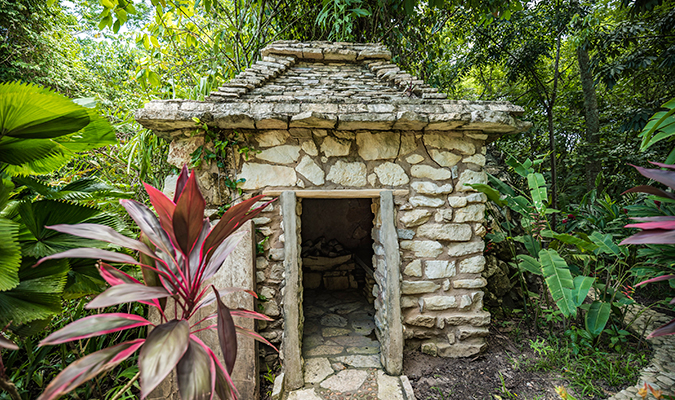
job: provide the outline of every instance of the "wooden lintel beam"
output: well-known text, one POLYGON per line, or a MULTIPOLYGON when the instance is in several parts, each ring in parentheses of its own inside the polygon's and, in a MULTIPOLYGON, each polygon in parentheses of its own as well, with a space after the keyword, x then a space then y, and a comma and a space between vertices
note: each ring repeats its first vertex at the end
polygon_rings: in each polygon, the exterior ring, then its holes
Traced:
MULTIPOLYGON (((324 190, 309 190, 293 190, 297 198, 317 198, 334 199, 357 198, 376 198, 380 197, 380 193, 390 189, 346 189, 324 190)), ((283 192, 290 189, 265 189, 262 194, 266 196, 277 197, 283 192)), ((393 195, 396 196, 406 196, 409 194, 409 190, 405 189, 392 189, 393 195)))

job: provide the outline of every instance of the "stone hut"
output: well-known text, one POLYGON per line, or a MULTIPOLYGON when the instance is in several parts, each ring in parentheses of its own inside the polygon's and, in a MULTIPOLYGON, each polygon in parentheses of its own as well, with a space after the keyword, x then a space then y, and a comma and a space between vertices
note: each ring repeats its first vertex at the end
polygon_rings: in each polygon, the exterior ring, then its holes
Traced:
MULTIPOLYGON (((175 100, 153 101, 137 112, 136 120, 159 136, 171 141, 169 161, 177 167, 189 162, 196 149, 214 145, 204 137, 237 138, 233 149, 222 156, 227 165, 219 168, 215 162, 202 164, 198 171, 202 190, 214 209, 222 205, 233 182, 238 182, 244 196, 259 194, 278 198, 254 222, 258 235, 255 240, 265 251, 236 266, 251 278, 251 287, 267 299, 260 307, 275 321, 257 325, 259 333, 281 347, 286 388, 294 389, 303 386, 303 334, 307 308, 314 305, 313 292, 355 290, 365 294, 374 309, 372 320, 384 369, 391 375, 401 375, 404 346, 442 357, 466 357, 482 351, 491 316, 483 309, 484 225, 485 196, 466 185, 485 182, 485 144, 504 134, 518 132, 530 126, 516 119, 524 110, 507 102, 477 102, 448 100, 445 95, 392 64, 390 51, 378 44, 278 41, 263 49, 259 61, 202 101, 175 100), (210 133, 196 127, 195 119, 208 126, 210 133)), ((252 239, 244 245, 256 247, 252 239)))

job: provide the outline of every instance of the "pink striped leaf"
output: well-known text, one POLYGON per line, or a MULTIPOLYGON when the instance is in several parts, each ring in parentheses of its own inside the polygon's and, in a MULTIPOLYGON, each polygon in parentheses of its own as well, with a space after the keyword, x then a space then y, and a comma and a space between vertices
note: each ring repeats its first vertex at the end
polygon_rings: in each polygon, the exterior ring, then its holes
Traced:
POLYGON ((175 258, 175 249, 166 231, 162 228, 160 223, 156 216, 144 205, 134 200, 121 199, 120 203, 126 210, 131 217, 136 223, 145 236, 154 244, 156 248, 169 255, 175 258))
POLYGON ((172 220, 176 205, 159 190, 144 182, 143 184, 154 208, 157 213, 161 227, 166 231, 169 237, 175 245, 176 243, 172 220))
POLYGON ((229 311, 233 317, 241 317, 267 321, 272 321, 273 319, 263 314, 257 312, 244 309, 233 309, 229 311))
POLYGON ((630 219, 635 221, 648 222, 669 221, 675 221, 675 216, 654 216, 650 217, 631 217, 630 219))
POLYGON ((675 174, 673 171, 669 171, 658 169, 649 169, 641 167, 636 166, 631 164, 639 173, 648 178, 664 184, 672 188, 675 188, 675 174))
POLYGON ((240 326, 235 326, 236 328, 236 332, 253 338, 254 339, 258 341, 268 345, 278 352, 279 350, 272 344, 266 339, 255 332, 247 329, 240 326))
POLYGON ((42 258, 32 267, 34 267, 41 264, 42 262, 53 259, 72 258, 100 259, 106 261, 137 265, 142 265, 142 264, 130 256, 124 254, 111 251, 93 248, 76 248, 42 258))
POLYGON ((201 278, 205 280, 213 276, 220 268, 225 260, 234 250, 248 231, 234 233, 233 234, 221 242, 221 243, 207 263, 201 278))
POLYGON ((76 388, 86 381, 91 379, 100 373, 108 371, 129 357, 140 347, 144 344, 145 339, 138 339, 126 342, 95 352, 76 361, 63 370, 59 375, 50 382, 38 399, 39 400, 49 400, 56 399, 76 388))
POLYGON ((663 163, 656 162, 650 161, 648 162, 659 167, 671 169, 675 169, 675 165, 671 165, 663 163))
POLYGON ((176 237, 176 241, 179 248, 187 258, 190 254, 202 231, 203 225, 205 202, 197 183, 196 178, 196 173, 193 172, 189 178, 176 204, 175 210, 173 214, 173 229, 176 237))
POLYGON ((203 347, 193 339, 197 337, 191 334, 191 338, 188 343, 188 347, 185 353, 176 366, 177 380, 180 396, 182 400, 209 400, 213 397, 215 382, 215 366, 213 361, 203 347))
POLYGON ((77 320, 63 328, 51 334, 40 342, 40 346, 49 345, 54 345, 76 340, 97 336, 148 325, 152 325, 152 323, 141 316, 123 313, 110 313, 90 316, 77 320))
POLYGON ((188 347, 189 331, 189 323, 185 320, 173 320, 154 328, 147 337, 146 342, 141 351, 139 357, 139 364, 141 387, 141 399, 143 399, 155 389, 166 377, 182 358, 188 347))
POLYGON ((231 399, 236 400, 239 394, 230 375, 215 354, 212 349, 204 345, 205 349, 208 353, 214 362, 215 370, 215 391, 221 400, 224 399, 231 399))
POLYGON ((127 283, 136 283, 140 284, 140 282, 136 279, 122 271, 108 264, 102 262, 98 264, 100 274, 106 282, 112 286, 127 283))
POLYGON ((218 323, 217 331, 224 361, 228 374, 231 374, 236 360, 237 350, 236 329, 229 308, 221 301, 221 297, 218 291, 213 287, 214 292, 216 293, 217 309, 217 325, 218 323))
POLYGON ((18 350, 19 348, 14 342, 4 336, 5 335, 0 334, 0 348, 3 348, 11 350, 18 350))
POLYGON ((675 244, 675 231, 671 230, 657 229, 652 229, 639 232, 623 240, 619 245, 634 244, 675 244))
MULTIPOLYGON (((245 292, 251 295, 255 298, 258 298, 257 294, 253 291, 245 289, 239 288, 230 287, 226 288, 217 289, 221 295, 231 294, 229 293, 245 292)), ((207 294, 198 302, 197 309, 207 306, 213 303, 216 299, 215 292, 212 291, 207 294)))
POLYGON ((637 284, 636 287, 646 284, 656 282, 673 279, 675 279, 675 275, 663 275, 658 277, 652 278, 648 280, 643 281, 637 284))
POLYGON ((108 242, 118 246, 127 248, 138 251, 151 257, 156 258, 155 253, 143 243, 137 240, 128 237, 121 234, 112 228, 104 225, 87 223, 82 223, 74 225, 64 224, 49 226, 45 227, 60 232, 80 237, 108 242))
POLYGON ((163 287, 155 286, 150 287, 142 284, 126 284, 126 283, 111 287, 99 295, 86 305, 86 309, 102 308, 124 303, 151 300, 173 296, 172 294, 163 287))
POLYGON ((673 319, 673 320, 651 332, 647 338, 647 339, 651 339, 651 338, 669 335, 675 334, 675 319, 673 319))
POLYGON ((188 180, 189 176, 189 171, 187 167, 187 165, 184 165, 179 176, 177 180, 176 187, 174 193, 174 198, 172 202, 177 203, 180 196, 188 180))
POLYGON ((645 185, 641 185, 627 190, 621 194, 636 192, 637 193, 646 193, 666 198, 675 199, 675 194, 667 192, 652 186, 645 185))
POLYGON ((674 220, 670 220, 647 222, 642 222, 633 224, 629 224, 624 226, 626 228, 635 228, 647 230, 660 229, 670 230, 675 229, 675 218, 674 220))

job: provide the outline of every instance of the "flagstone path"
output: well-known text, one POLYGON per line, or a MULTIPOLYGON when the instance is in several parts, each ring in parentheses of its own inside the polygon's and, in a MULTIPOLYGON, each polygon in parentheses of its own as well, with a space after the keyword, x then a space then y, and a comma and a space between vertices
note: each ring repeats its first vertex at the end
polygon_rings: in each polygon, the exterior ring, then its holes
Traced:
MULTIPOLYGON (((286 400, 415 400, 406 397, 399 377, 389 376, 384 373, 380 361, 380 345, 376 338, 373 318, 375 311, 372 305, 356 290, 338 291, 313 291, 307 290, 304 294, 304 309, 305 321, 302 353, 305 360, 305 384, 303 388, 290 393, 286 400)), ((404 377, 403 381, 409 386, 409 382, 404 377)))

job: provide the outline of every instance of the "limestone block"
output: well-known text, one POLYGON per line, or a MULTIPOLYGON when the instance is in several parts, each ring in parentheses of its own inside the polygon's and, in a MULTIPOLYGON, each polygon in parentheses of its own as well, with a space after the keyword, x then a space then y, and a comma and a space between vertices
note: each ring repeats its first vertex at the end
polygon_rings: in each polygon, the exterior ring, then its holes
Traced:
POLYGON ((251 190, 258 189, 270 186, 295 186, 297 180, 297 176, 293 168, 289 167, 254 163, 244 163, 240 177, 246 181, 240 187, 245 190, 251 190))
POLYGON ((248 114, 244 114, 239 112, 231 113, 213 113, 213 117, 216 124, 219 128, 226 129, 255 129, 255 121, 248 114))
POLYGON ((447 248, 448 250, 448 255, 451 257, 459 257, 464 256, 475 253, 482 253, 485 248, 485 244, 481 239, 480 241, 465 243, 450 243, 447 248))
POLYGON ((489 332, 489 329, 485 327, 461 326, 457 328, 457 340, 463 340, 471 338, 488 336, 489 332))
POLYGON ((457 289, 469 289, 480 288, 484 287, 487 283, 486 279, 482 278, 470 279, 458 279, 453 282, 453 287, 457 289))
POLYGON ((256 217, 258 218, 253 218, 252 220, 256 226, 265 225, 272 221, 271 220, 271 219, 267 217, 256 217))
POLYGON ((378 399, 397 400, 404 400, 403 394, 400 382, 398 376, 392 376, 386 375, 384 371, 377 371, 377 378, 378 390, 377 397, 378 399))
POLYGON ((170 174, 172 175, 168 175, 165 179, 164 184, 162 191, 168 198, 172 199, 174 198, 175 190, 177 185, 177 181, 179 176, 175 174, 170 174))
POLYGON ((479 353, 485 349, 487 345, 485 344, 474 344, 456 343, 439 351, 439 356, 443 357, 454 358, 470 357, 479 353))
POLYGON ((440 288, 440 285, 430 281, 406 281, 404 280, 401 284, 401 294, 417 294, 430 293, 434 292, 440 288))
POLYGON ((400 146, 400 134, 391 131, 378 133, 373 133, 366 131, 361 131, 356 133, 356 141, 359 155, 365 160, 374 160, 395 158, 397 156, 400 146))
POLYGON ((481 223, 476 223, 478 224, 474 224, 474 231, 476 235, 480 237, 484 237, 485 236, 487 232, 485 226, 481 223))
POLYGON ((300 108, 301 112, 315 112, 327 114, 338 114, 338 108, 337 104, 317 103, 301 103, 300 108))
POLYGON ((486 173, 482 171, 478 172, 470 170, 465 170, 460 176, 458 181, 456 185, 457 190, 461 192, 471 191, 475 192, 475 190, 469 186, 465 186, 468 184, 476 184, 480 183, 484 184, 487 183, 487 177, 486 173))
POLYGON ((423 161, 424 161, 424 157, 418 154, 412 154, 406 158, 406 161, 412 165, 417 164, 423 161))
POLYGON ((356 138, 356 132, 350 131, 333 131, 332 133, 338 138, 350 141, 354 141, 356 138))
POLYGON ((453 211, 453 209, 441 209, 439 210, 438 210, 435 216, 436 223, 437 222, 448 222, 452 221, 453 211))
POLYGON ((314 141, 310 139, 311 140, 306 140, 302 142, 301 147, 303 151, 307 154, 311 156, 317 156, 318 154, 318 150, 314 141))
POLYGON ((327 176, 327 180, 343 186, 361 187, 366 185, 366 164, 359 162, 355 162, 351 163, 338 160, 336 164, 331 167, 327 176))
POLYGON ((300 128, 294 127, 296 128, 289 128, 288 133, 289 131, 289 135, 293 138, 300 139, 310 139, 312 136, 312 130, 307 128, 300 128))
POLYGON ((429 341, 423 342, 421 345, 421 352, 429 355, 435 357, 438 355, 438 350, 435 341, 431 340, 429 341))
POLYGON ((427 278, 430 279, 449 278, 454 276, 456 271, 455 266, 455 262, 446 260, 425 260, 424 263, 425 265, 424 272, 427 278))
POLYGON ((196 136, 186 139, 177 139, 172 141, 169 146, 169 152, 167 158, 168 163, 182 169, 183 165, 189 165, 192 157, 192 153, 199 147, 204 145, 204 136, 196 136))
POLYGON ((472 300, 470 296, 468 295, 461 295, 460 297, 460 301, 459 308, 462 309, 469 307, 472 304, 472 300))
POLYGON ((328 134, 327 130, 323 129, 312 129, 312 133, 314 136, 321 137, 326 137, 328 134))
POLYGON ((375 113, 390 113, 394 111, 395 111, 395 106, 390 104, 384 103, 377 103, 375 104, 368 104, 367 107, 368 112, 375 113))
POLYGON ((419 131, 425 128, 428 124, 429 120, 427 116, 411 111, 402 111, 397 113, 396 117, 396 121, 393 127, 394 130, 419 131))
POLYGON ((317 112, 315 111, 305 111, 292 117, 289 125, 290 127, 305 128, 314 128, 333 129, 337 123, 337 119, 336 115, 317 112))
POLYGON ((462 159, 463 163, 472 163, 480 166, 484 166, 486 162, 486 159, 484 155, 480 154, 475 154, 469 157, 465 157, 463 160, 462 159))
POLYGON ((460 223, 463 222, 479 222, 484 220, 485 212, 485 204, 472 204, 465 207, 455 210, 454 222, 460 223))
POLYGON ((401 241, 400 243, 401 249, 413 251, 417 257, 427 257, 432 258, 436 257, 441 254, 443 250, 443 246, 439 242, 430 240, 413 240, 409 241, 401 241))
POLYGON ((258 159, 271 162, 281 164, 290 164, 295 162, 299 158, 300 146, 292 145, 283 145, 281 146, 277 146, 266 149, 259 153, 254 156, 258 159))
POLYGON ((425 145, 429 147, 442 149, 456 151, 464 155, 471 155, 475 153, 475 147, 470 141, 444 134, 424 134, 423 138, 425 145))
POLYGON ((465 197, 452 196, 448 196, 448 201, 449 205, 453 208, 460 208, 466 206, 467 202, 467 198, 465 197))
POLYGON ((403 213, 400 218, 400 221, 407 227, 413 227, 418 226, 428 221, 431 215, 431 211, 422 209, 418 209, 409 212, 403 213))
POLYGON ((410 240, 414 238, 415 232, 414 230, 406 229, 397 229, 397 234, 399 239, 410 240))
POLYGON ((466 196, 466 201, 469 203, 485 203, 487 200, 487 196, 483 193, 471 193, 466 196))
POLYGON ((314 384, 322 381, 334 372, 328 359, 326 358, 321 357, 317 358, 309 358, 305 363, 304 379, 306 383, 314 384))
POLYGON ((405 323, 416 326, 420 326, 430 328, 434 327, 436 320, 435 316, 420 314, 410 316, 405 319, 405 323))
POLYGON ((468 117, 458 113, 444 113, 442 114, 433 114, 429 115, 429 123, 425 129, 428 131, 435 130, 444 131, 453 130, 467 123, 469 118, 468 117))
POLYGON ((261 133, 255 136, 254 136, 258 143, 258 147, 271 147, 280 145, 286 142, 290 137, 290 136, 287 130, 268 130, 266 131, 258 131, 261 133))
POLYGON ((489 137, 488 136, 487 134, 473 133, 465 133, 465 137, 466 136, 473 139, 480 140, 485 140, 489 137))
POLYGON ((402 296, 401 299, 401 308, 410 308, 417 307, 418 305, 418 298, 416 297, 406 296, 402 296))
POLYGON ((306 178, 315 185, 319 186, 324 184, 324 180, 325 174, 323 170, 308 156, 304 156, 296 168, 296 171, 306 178))
POLYGON ((420 306, 423 311, 439 311, 457 307, 457 301, 455 296, 432 296, 430 297, 425 297, 420 299, 420 306))
POLYGON ((262 304, 263 308, 262 313, 268 316, 272 317, 276 317, 280 315, 280 309, 277 303, 277 302, 272 299, 262 304))
POLYGON ((418 228, 418 235, 431 239, 439 240, 462 241, 467 241, 471 239, 472 233, 471 227, 466 224, 426 224, 418 228))
POLYGON ((447 184, 439 186, 432 182, 426 182, 416 181, 411 184, 411 186, 417 193, 421 194, 438 195, 443 194, 447 194, 452 192, 453 188, 452 184, 447 184))
POLYGON ((484 257, 482 255, 476 256, 465 259, 459 262, 459 273, 481 273, 484 269, 486 261, 484 257))
POLYGON ((265 113, 263 114, 257 114, 254 116, 256 129, 261 130, 273 130, 277 129, 282 130, 286 130, 288 126, 289 117, 286 115, 274 113, 265 113))
POLYGON ((326 137, 321 145, 321 151, 328 157, 332 157, 345 156, 349 154, 351 145, 351 142, 345 140, 339 139, 330 136, 326 137))
POLYGON ((374 168, 374 170, 381 184, 387 186, 398 186, 406 184, 409 182, 409 179, 402 167, 397 164, 390 162, 385 162, 374 168))
POLYGON ((446 324, 451 325, 464 325, 469 324, 473 326, 484 326, 489 325, 491 317, 489 312, 481 311, 476 314, 468 314, 464 313, 451 315, 445 315, 443 318, 446 324))
POLYGON ((442 151, 435 149, 430 149, 429 153, 431 157, 435 162, 444 167, 452 167, 456 165, 462 158, 462 157, 458 155, 451 152, 446 151, 442 151))
POLYGON ((401 132, 401 143, 400 150, 398 156, 404 156, 412 152, 417 150, 416 135, 410 132, 401 132))
POLYGON ((425 196, 414 196, 409 199, 409 203, 415 207, 430 207, 437 208, 442 206, 446 203, 443 199, 427 197, 425 196))
POLYGON ((337 49, 332 51, 324 53, 324 60, 331 61, 356 61, 357 52, 355 50, 347 49, 337 49))
POLYGON ((406 266, 403 272, 405 275, 417 277, 421 277, 422 275, 422 265, 420 260, 414 260, 406 266))
POLYGON ((389 130, 392 128, 396 118, 396 115, 391 113, 367 113, 347 114, 340 115, 337 130, 357 130, 361 129, 366 130, 389 130))
POLYGON ((377 175, 373 173, 371 175, 370 173, 367 177, 368 184, 372 186, 375 186, 377 182, 377 175))
POLYGON ((411 168, 411 173, 413 177, 419 178, 423 178, 437 181, 451 179, 452 175, 451 171, 444 169, 436 168, 426 165, 413 165, 411 168))

